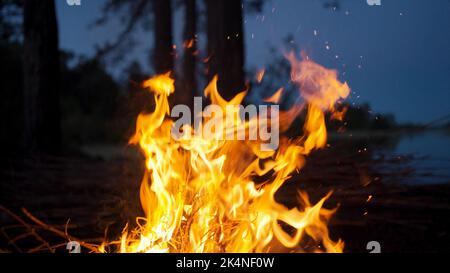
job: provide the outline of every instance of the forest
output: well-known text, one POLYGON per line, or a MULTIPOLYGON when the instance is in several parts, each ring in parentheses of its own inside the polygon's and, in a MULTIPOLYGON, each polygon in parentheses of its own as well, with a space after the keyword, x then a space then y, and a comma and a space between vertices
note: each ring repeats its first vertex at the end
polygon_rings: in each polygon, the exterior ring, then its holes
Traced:
MULTIPOLYGON (((308 126, 313 108, 302 108, 292 120, 281 144, 288 145, 273 155, 251 153, 253 146, 238 147, 195 154, 195 145, 168 147, 172 142, 165 139, 160 150, 154 150, 166 125, 161 120, 148 118, 165 104, 163 91, 149 91, 143 83, 167 73, 174 82, 173 94, 168 97, 168 107, 181 104, 193 108, 194 96, 202 96, 204 89, 217 77, 217 90, 227 103, 244 91, 249 95, 241 100, 243 104, 271 104, 267 100, 283 87, 283 94, 276 101, 282 110, 292 109, 301 98, 292 71, 292 64, 282 52, 272 49, 263 71, 246 63, 249 49, 246 44, 246 18, 261 14, 271 0, 104 0, 101 13, 91 23, 92 29, 103 30, 110 20, 118 19, 122 27, 112 40, 97 46, 91 56, 76 53, 61 47, 58 17, 55 0, 5 0, 0 2, 0 93, 0 142, 2 146, 0 174, 0 252, 66 252, 66 241, 80 241, 84 252, 146 252, 133 244, 133 232, 125 233, 128 227, 142 233, 139 217, 146 214, 148 223, 153 223, 157 217, 166 229, 166 216, 157 209, 182 195, 193 200, 193 204, 164 208, 195 221, 195 208, 200 212, 209 205, 194 203, 202 198, 198 193, 210 193, 207 199, 231 204, 226 216, 215 224, 234 218, 230 232, 221 235, 246 240, 247 232, 236 233, 241 224, 238 207, 251 217, 253 204, 273 202, 280 211, 269 215, 300 214, 325 202, 311 228, 304 230, 310 236, 296 242, 302 245, 300 252, 321 251, 368 252, 367 242, 380 241, 385 252, 425 252, 448 251, 449 180, 448 159, 438 151, 439 159, 418 154, 414 149, 401 150, 404 139, 414 139, 417 135, 427 137, 430 131, 448 137, 448 116, 426 123, 400 123, 393 114, 374 111, 370 102, 338 101, 323 113, 323 125, 308 126), (129 58, 131 48, 136 47, 135 32, 148 34, 148 50, 145 61, 129 58), (280 184, 269 201, 259 200, 272 178, 280 184), (192 183, 192 192, 170 186, 176 178, 180 184, 192 183), (326 142, 315 139, 311 149, 308 140, 314 133, 321 131, 326 142), (126 247, 118 247, 117 239, 121 234, 130 240, 126 247), (218 188, 211 189, 201 183, 221 179, 218 188), (169 198, 158 196, 158 185, 172 194, 169 198), (218 164, 224 164, 219 175, 207 175, 218 164), (173 24, 180 24, 183 37, 176 37, 173 24), (204 166, 197 162, 203 153, 210 156, 204 166), (110 69, 118 64, 125 68, 118 72, 110 69), (182 20, 175 20, 175 13, 182 13, 182 20), (221 163, 219 153, 230 159, 221 163), (247 177, 247 168, 252 166, 251 177, 247 177), (147 132, 153 126, 162 131, 147 132), (175 172, 169 179, 163 174, 175 172), (259 197, 252 196, 252 186, 259 197), (241 184, 223 186, 225 182, 241 184), (220 194, 229 191, 229 197, 220 194)), ((266 251, 266 240, 253 238, 251 247, 237 240, 221 241, 212 235, 211 244, 202 242, 202 224, 188 228, 190 235, 183 234, 186 223, 180 224, 173 232, 177 237, 165 245, 153 245, 154 249, 184 252, 234 252, 238 250, 253 252, 266 251)), ((297 227, 288 221, 278 227, 281 215, 267 237, 280 240, 271 247, 277 252, 289 252, 297 227)), ((342 12, 345 1, 321 1, 321 9, 342 12)), ((291 43, 292 37, 288 35, 283 42, 285 48, 299 54, 301 50, 291 43)), ((203 96, 205 103, 214 102, 214 95, 203 96)), ((221 202, 213 217, 220 217, 221 202)), ((330 73, 339 85, 339 74, 330 73)), ((260 227, 254 236, 266 230, 260 227)))

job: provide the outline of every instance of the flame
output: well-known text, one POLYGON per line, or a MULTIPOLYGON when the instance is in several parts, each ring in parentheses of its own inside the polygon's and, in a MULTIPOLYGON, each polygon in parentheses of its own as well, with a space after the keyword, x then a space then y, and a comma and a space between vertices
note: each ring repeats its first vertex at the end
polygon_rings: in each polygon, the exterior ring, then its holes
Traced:
POLYGON ((346 114, 349 108, 346 104, 345 106, 341 107, 343 108, 339 110, 334 110, 336 111, 332 112, 331 117, 332 120, 337 120, 342 122, 343 121, 346 114))
POLYGON ((284 88, 281 88, 277 90, 271 97, 264 100, 266 102, 275 103, 273 104, 278 104, 280 102, 282 94, 284 90, 284 88))
POLYGON ((261 83, 264 77, 265 73, 265 69, 261 69, 259 70, 258 70, 255 76, 257 82, 260 83, 261 83))
POLYGON ((183 46, 188 49, 193 48, 195 40, 193 39, 188 39, 190 40, 186 40, 183 42, 183 46))
POLYGON ((338 72, 335 70, 329 70, 312 61, 307 58, 300 62, 298 62, 293 52, 286 56, 290 62, 292 67, 291 72, 291 80, 299 86, 303 98, 309 103, 321 108, 323 110, 329 110, 334 112, 335 103, 341 98, 345 98, 349 95, 350 89, 346 83, 342 83, 337 79, 338 72))
MULTIPOLYGON (((297 84, 305 101, 304 105, 296 105, 289 111, 280 113, 280 119, 284 128, 307 106, 307 113, 302 136, 291 140, 281 135, 279 149, 267 151, 260 149, 260 141, 239 141, 222 140, 214 136, 206 137, 196 134, 191 126, 184 126, 182 138, 174 139, 170 134, 174 122, 168 117, 169 109, 168 96, 174 92, 174 80, 167 74, 155 76, 142 84, 154 94, 156 106, 152 113, 139 115, 135 134, 129 143, 139 145, 146 158, 146 169, 140 189, 140 197, 145 216, 136 220, 138 227, 130 232, 126 226, 119 243, 121 252, 267 252, 278 246, 298 252, 343 252, 344 243, 340 240, 334 242, 329 235, 327 223, 335 210, 324 209, 323 205, 331 193, 315 204, 310 203, 307 193, 299 193, 299 207, 289 208, 275 200, 275 194, 291 176, 294 171, 299 171, 305 163, 305 157, 313 150, 326 146, 326 132, 324 111, 334 111, 334 104, 348 95, 349 91, 347 84, 339 82, 336 73, 308 60, 297 61, 294 55, 290 55, 293 82, 297 84)), ((240 93, 230 101, 223 100, 217 89, 217 77, 205 88, 205 95, 221 108, 230 107, 237 110, 247 92, 240 93)), ((216 123, 217 128, 227 129, 227 132, 235 133, 261 121, 254 117, 247 120, 236 118, 216 123)), ((204 121, 216 118, 203 114, 204 119, 199 127, 206 126, 204 121)), ((272 100, 278 103, 281 89, 272 100)), ((268 118, 261 123, 269 124, 268 118)))

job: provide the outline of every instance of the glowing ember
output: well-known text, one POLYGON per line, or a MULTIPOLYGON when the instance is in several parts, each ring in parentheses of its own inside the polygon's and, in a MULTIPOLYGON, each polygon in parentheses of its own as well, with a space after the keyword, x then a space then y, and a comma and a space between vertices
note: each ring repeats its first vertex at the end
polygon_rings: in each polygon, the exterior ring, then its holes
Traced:
POLYGON ((260 69, 262 70, 257 71, 256 76, 256 81, 259 83, 261 83, 264 77, 265 71, 265 69, 260 69))
MULTIPOLYGON (((324 147, 326 143, 326 132, 324 111, 334 111, 334 106, 337 101, 348 96, 350 87, 338 81, 336 71, 326 69, 309 60, 297 61, 293 55, 288 55, 292 65, 292 80, 299 88, 305 103, 293 106, 289 111, 279 113, 281 134, 302 110, 308 110, 302 137, 291 139, 280 135, 278 149, 268 151, 261 149, 262 140, 224 140, 216 136, 225 130, 237 135, 240 128, 250 128, 256 122, 268 126, 271 116, 263 118, 251 117, 247 119, 223 119, 203 113, 202 128, 214 118, 216 135, 206 137, 195 133, 195 128, 184 125, 182 138, 172 138, 171 131, 174 122, 169 117, 168 96, 174 92, 174 82, 168 74, 154 77, 144 82, 143 86, 152 91, 157 105, 151 114, 142 114, 138 117, 136 132, 129 143, 139 145, 146 157, 146 171, 141 185, 140 196, 145 217, 137 219, 138 227, 132 231, 124 230, 120 243, 120 252, 267 252, 281 246, 292 251, 339 252, 343 250, 343 242, 330 240, 327 223, 334 211, 322 207, 329 194, 316 204, 310 203, 305 193, 299 193, 299 206, 291 209, 275 201, 275 194, 295 170, 300 170, 305 162, 305 158, 312 150, 324 147), (315 248, 311 250, 311 242, 307 247, 305 241, 314 242, 315 248), (256 184, 260 181, 264 178, 265 182, 256 184)), ((233 108, 237 111, 247 92, 240 93, 228 103, 219 94, 215 78, 204 91, 213 103, 222 108, 233 108)), ((267 101, 278 102, 282 91, 280 90, 267 101)))

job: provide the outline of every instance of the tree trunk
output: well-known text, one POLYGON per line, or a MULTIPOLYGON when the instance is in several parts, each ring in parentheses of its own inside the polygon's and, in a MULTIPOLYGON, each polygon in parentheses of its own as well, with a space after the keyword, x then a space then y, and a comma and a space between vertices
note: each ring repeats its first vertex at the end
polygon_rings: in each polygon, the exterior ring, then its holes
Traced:
POLYGON ((230 99, 235 95, 245 89, 244 60, 243 13, 241 0, 206 0, 207 16, 208 57, 208 77, 210 81, 216 74, 219 77, 218 86, 220 94, 226 99, 230 99))
POLYGON ((25 111, 24 116, 24 147, 27 153, 40 153, 57 154, 60 150, 61 143, 60 120, 59 73, 58 29, 55 8, 54 0, 24 0, 24 7, 24 107, 25 111))
POLYGON ((197 88, 196 71, 197 40, 196 37, 197 27, 197 23, 196 0, 184 0, 185 12, 185 22, 183 38, 184 40, 184 50, 182 66, 182 82, 180 87, 180 91, 177 95, 176 103, 182 103, 192 108, 193 106, 193 98, 196 93, 197 88))
POLYGON ((152 57, 152 61, 155 71, 155 73, 160 74, 168 72, 173 71, 174 63, 173 45, 172 30, 172 9, 171 0, 154 0, 153 4, 154 18, 154 51, 152 57))

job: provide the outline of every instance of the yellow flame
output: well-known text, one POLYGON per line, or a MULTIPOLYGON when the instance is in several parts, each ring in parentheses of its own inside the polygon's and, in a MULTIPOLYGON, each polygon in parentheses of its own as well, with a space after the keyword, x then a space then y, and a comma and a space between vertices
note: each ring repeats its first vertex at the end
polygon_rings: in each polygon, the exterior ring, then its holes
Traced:
MULTIPOLYGON (((332 252, 342 252, 344 244, 341 240, 333 241, 329 236, 327 222, 335 211, 322 208, 331 193, 312 205, 306 193, 299 193, 299 205, 291 209, 275 201, 275 194, 290 177, 293 172, 302 169, 306 157, 311 151, 326 146, 325 110, 333 110, 336 101, 347 96, 349 92, 347 84, 338 81, 336 72, 322 67, 309 60, 298 61, 290 54, 293 79, 307 103, 307 115, 302 136, 291 140, 281 135, 279 149, 272 151, 260 151, 259 141, 234 141, 203 137, 194 133, 194 128, 185 125, 183 137, 176 140, 171 136, 172 121, 168 118, 169 109, 168 96, 174 92, 174 81, 169 74, 156 76, 144 82, 143 86, 153 92, 156 106, 152 113, 139 115, 135 134, 129 142, 139 145, 146 157, 146 171, 142 181, 140 196, 145 217, 137 219, 137 228, 130 232, 125 227, 120 242, 119 252, 266 252, 276 245, 295 251, 332 252), (314 247, 304 243, 312 240, 314 247)), ((217 89, 217 76, 204 91, 213 103, 223 107, 238 107, 247 93, 243 91, 230 101, 223 100, 217 89)), ((235 134, 239 124, 248 129, 253 122, 262 122, 252 118, 248 120, 232 119, 216 123, 217 128, 231 129, 235 134)), ((290 110, 281 114, 281 122, 291 122, 300 111, 301 105, 296 105, 290 110)), ((272 101, 279 102, 280 90, 272 101)))

